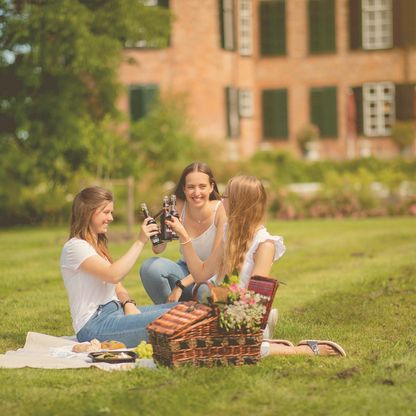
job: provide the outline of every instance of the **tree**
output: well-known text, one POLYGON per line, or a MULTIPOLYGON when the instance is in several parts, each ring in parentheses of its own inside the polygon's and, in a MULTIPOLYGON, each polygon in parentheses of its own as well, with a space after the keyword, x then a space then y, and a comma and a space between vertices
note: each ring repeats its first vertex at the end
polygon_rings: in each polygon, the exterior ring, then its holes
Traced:
MULTIPOLYGON (((116 100, 120 87, 117 81, 117 72, 122 56, 122 49, 127 41, 145 40, 159 46, 167 45, 170 26, 170 15, 168 10, 158 7, 146 7, 141 1, 120 0, 0 0, 0 146, 3 158, 16 156, 20 163, 0 167, 0 177, 4 179, 25 176, 30 165, 30 172, 36 172, 37 181, 47 181, 47 188, 55 188, 67 183, 79 171, 97 173, 91 161, 95 156, 102 157, 110 153, 99 144, 103 126, 111 124, 110 120, 117 117, 116 100)), ((0 192, 0 207, 7 199, 7 190, 0 192)), ((22 185, 34 186, 33 181, 25 177, 22 185)), ((122 139, 118 137, 118 145, 122 145, 122 139)), ((123 144, 128 147, 128 140, 123 144)))

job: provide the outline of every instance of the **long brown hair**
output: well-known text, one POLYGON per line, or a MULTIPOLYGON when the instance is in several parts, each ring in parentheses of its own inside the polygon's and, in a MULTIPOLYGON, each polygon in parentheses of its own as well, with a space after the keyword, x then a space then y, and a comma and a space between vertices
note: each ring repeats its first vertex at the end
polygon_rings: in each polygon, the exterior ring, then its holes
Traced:
POLYGON ((207 164, 200 162, 194 162, 186 167, 183 171, 179 180, 176 186, 174 193, 177 197, 183 201, 185 201, 186 197, 184 191, 186 180, 187 175, 193 172, 200 172, 206 174, 209 178, 209 183, 213 186, 213 190, 209 196, 209 200, 217 200, 221 199, 217 184, 211 169, 207 164))
POLYGON ((253 176, 242 175, 231 178, 228 183, 223 196, 228 199, 228 222, 227 237, 225 243, 225 249, 220 268, 220 276, 228 275, 230 277, 234 270, 240 271, 242 265, 247 251, 256 231, 257 228, 264 219, 266 210, 267 196, 263 185, 260 180, 253 176))
POLYGON ((108 250, 108 240, 106 234, 98 234, 97 241, 91 228, 91 219, 96 210, 106 204, 113 202, 113 196, 111 192, 103 188, 96 186, 84 188, 84 189, 78 193, 74 199, 72 206, 72 211, 70 223, 70 232, 69 239, 74 237, 85 240, 93 246, 101 256, 105 257, 111 262, 111 257, 108 250))

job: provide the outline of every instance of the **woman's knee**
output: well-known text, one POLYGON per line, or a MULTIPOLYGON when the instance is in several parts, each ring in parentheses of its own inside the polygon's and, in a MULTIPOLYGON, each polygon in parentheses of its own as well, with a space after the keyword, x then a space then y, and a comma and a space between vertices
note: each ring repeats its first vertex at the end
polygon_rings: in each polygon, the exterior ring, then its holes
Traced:
POLYGON ((142 281, 153 277, 154 274, 158 274, 154 272, 157 271, 157 263, 160 258, 158 257, 151 257, 153 258, 146 259, 142 264, 139 269, 139 274, 141 278, 142 281), (156 268, 155 266, 156 263, 156 268))
POLYGON ((141 277, 142 281, 148 279, 163 278, 167 278, 173 274, 175 275, 181 272, 176 263, 171 260, 165 258, 157 257, 153 257, 144 261, 140 269, 139 273, 141 277))

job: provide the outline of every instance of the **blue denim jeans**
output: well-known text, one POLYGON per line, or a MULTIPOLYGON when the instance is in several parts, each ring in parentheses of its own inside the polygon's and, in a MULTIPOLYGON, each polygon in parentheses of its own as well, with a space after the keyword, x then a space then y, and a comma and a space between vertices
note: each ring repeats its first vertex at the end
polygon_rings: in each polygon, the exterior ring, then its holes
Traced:
MULTIPOLYGON (((155 304, 160 304, 165 303, 167 298, 175 286, 175 282, 182 279, 190 274, 190 273, 186 264, 182 259, 175 263, 174 261, 160 257, 153 257, 144 261, 139 271, 142 283, 147 293, 155 304)), ((179 301, 192 300, 192 290, 195 284, 192 284, 183 291, 179 301)))
POLYGON ((122 342, 129 348, 137 346, 142 340, 148 341, 147 325, 177 304, 173 303, 161 305, 154 305, 139 307, 141 314, 131 315, 125 315, 119 302, 115 301, 111 301, 107 303, 99 306, 93 315, 77 334, 77 338, 79 342, 90 341, 95 338, 102 342, 106 340, 114 340, 122 342))

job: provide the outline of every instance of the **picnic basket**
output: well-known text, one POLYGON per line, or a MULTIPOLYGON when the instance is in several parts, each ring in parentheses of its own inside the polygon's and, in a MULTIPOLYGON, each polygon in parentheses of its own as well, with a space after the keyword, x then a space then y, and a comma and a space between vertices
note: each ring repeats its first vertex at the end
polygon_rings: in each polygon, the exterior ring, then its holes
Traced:
MULTIPOLYGON (((183 365, 192 365, 200 367, 206 367, 232 365, 255 364, 260 358, 260 351, 263 333, 261 328, 252 333, 246 330, 236 330, 226 331, 219 326, 218 312, 214 306, 210 306, 193 301, 189 301, 177 305, 148 325, 149 340, 153 347, 153 357, 158 363, 171 367, 177 367, 183 365)), ((274 299, 271 298, 266 306, 267 314, 274 299)), ((264 285, 261 281, 255 289, 260 290, 264 285)), ((269 283, 269 279, 264 283, 269 283)), ((274 288, 273 297, 275 292, 274 288)))

